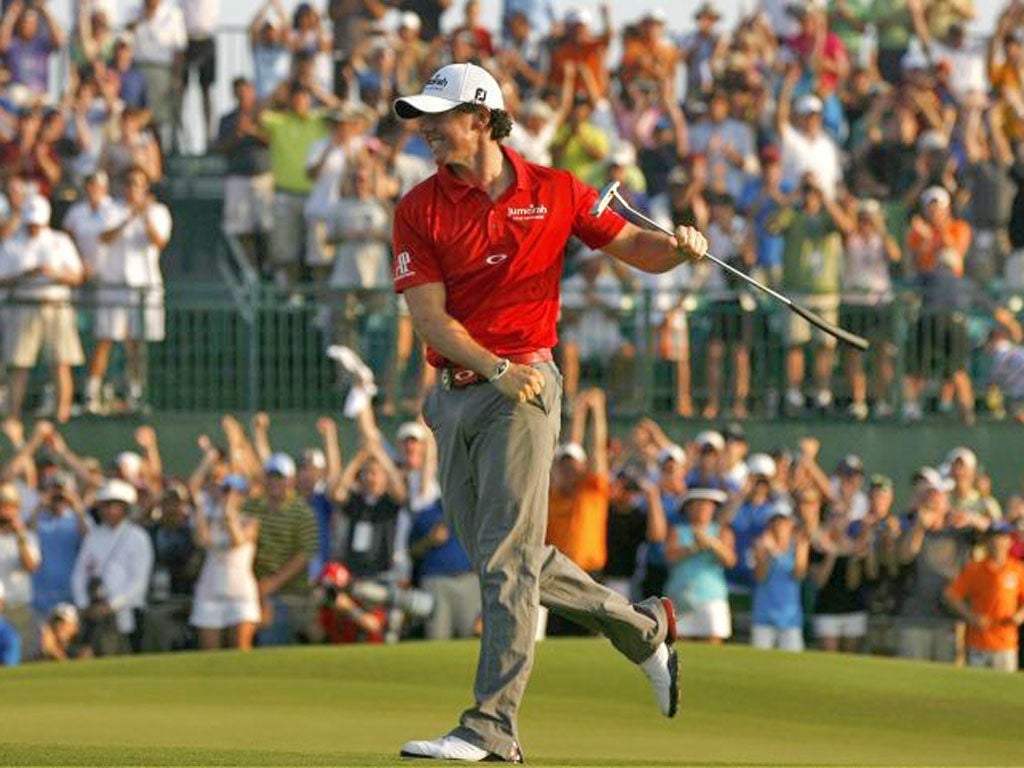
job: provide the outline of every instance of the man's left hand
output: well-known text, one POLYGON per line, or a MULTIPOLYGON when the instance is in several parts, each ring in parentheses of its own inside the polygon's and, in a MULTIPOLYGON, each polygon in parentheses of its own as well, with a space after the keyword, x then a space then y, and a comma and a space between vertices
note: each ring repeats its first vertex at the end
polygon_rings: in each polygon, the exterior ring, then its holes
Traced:
POLYGON ((686 226, 678 226, 675 231, 676 248, 687 256, 688 260, 692 261, 696 261, 704 257, 708 251, 708 242, 704 235, 694 227, 686 226))

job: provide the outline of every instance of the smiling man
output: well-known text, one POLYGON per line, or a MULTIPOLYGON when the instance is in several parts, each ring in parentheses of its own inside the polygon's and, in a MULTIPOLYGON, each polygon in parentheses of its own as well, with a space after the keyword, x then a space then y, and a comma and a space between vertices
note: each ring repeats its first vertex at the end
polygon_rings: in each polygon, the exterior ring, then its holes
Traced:
POLYGON ((428 345, 429 362, 441 370, 440 383, 424 404, 424 416, 437 437, 443 506, 467 551, 480 582, 484 626, 472 707, 463 713, 459 727, 439 739, 405 743, 402 756, 455 760, 523 762, 517 734, 517 714, 532 665, 539 604, 605 636, 631 661, 640 665, 652 684, 662 715, 675 716, 678 698, 675 622, 668 600, 650 599, 636 605, 597 583, 556 548, 545 545, 549 474, 560 428, 562 378, 553 360, 564 249, 570 235, 642 271, 663 272, 706 254, 706 238, 693 228, 679 228, 674 238, 636 228, 611 211, 590 215, 598 194, 569 173, 531 164, 500 144, 512 129, 498 82, 484 70, 472 64, 454 64, 435 72, 421 94, 397 100, 394 109, 401 119, 421 118, 421 130, 437 162, 438 172, 408 193, 395 211, 393 276, 396 291, 404 294, 416 330, 428 345))

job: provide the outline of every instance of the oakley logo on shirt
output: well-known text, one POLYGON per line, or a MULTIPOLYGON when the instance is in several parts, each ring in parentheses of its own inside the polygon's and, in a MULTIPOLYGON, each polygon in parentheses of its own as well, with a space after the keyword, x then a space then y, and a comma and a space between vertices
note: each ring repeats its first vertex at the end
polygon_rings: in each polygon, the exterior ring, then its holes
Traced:
POLYGON ((487 264, 491 265, 495 265, 499 264, 503 262, 508 258, 508 254, 493 254, 495 255, 488 256, 485 260, 487 264))

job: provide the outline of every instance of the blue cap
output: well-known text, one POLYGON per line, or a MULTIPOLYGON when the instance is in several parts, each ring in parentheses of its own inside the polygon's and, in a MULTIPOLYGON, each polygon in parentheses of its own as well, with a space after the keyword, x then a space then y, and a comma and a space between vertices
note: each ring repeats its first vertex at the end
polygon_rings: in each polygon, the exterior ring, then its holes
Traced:
POLYGON ((228 489, 237 491, 241 493, 248 493, 250 486, 246 477, 237 473, 232 473, 225 477, 221 484, 221 489, 228 489))
POLYGON ((282 453, 274 453, 269 457, 264 466, 264 472, 267 474, 278 474, 287 478, 293 478, 296 473, 296 466, 294 461, 288 454, 282 453))

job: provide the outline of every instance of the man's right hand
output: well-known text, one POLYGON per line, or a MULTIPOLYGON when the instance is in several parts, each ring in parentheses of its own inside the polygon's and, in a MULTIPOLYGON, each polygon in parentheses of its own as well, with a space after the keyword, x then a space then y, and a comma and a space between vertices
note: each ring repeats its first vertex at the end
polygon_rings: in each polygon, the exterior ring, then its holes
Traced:
POLYGON ((512 363, 509 368, 493 385, 506 397, 514 401, 523 403, 540 394, 544 388, 545 382, 542 374, 532 366, 512 363))

